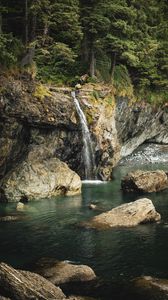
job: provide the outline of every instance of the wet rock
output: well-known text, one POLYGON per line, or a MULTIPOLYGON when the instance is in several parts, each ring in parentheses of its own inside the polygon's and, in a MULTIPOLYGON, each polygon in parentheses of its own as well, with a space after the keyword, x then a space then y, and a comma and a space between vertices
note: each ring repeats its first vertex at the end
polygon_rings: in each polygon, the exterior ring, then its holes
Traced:
POLYGON ((17 202, 23 199, 29 200, 46 198, 62 194, 65 195, 73 195, 81 193, 81 181, 79 176, 68 167, 66 163, 61 162, 58 158, 50 158, 49 154, 46 156, 47 150, 40 147, 40 149, 36 148, 30 152, 26 160, 21 163, 2 180, 1 185, 1 196, 5 201, 12 202, 17 202))
POLYGON ((89 267, 85 265, 76 265, 69 262, 63 261, 57 261, 53 259, 45 258, 36 263, 35 273, 36 272, 50 281, 54 284, 57 285, 68 283, 77 282, 87 282, 95 279, 97 277, 96 276, 93 270, 89 267))
POLYGON ((162 279, 154 278, 149 276, 145 276, 143 277, 137 278, 131 282, 134 289, 135 291, 136 289, 136 294, 138 295, 140 299, 149 300, 167 300, 168 298, 168 279, 162 279))
POLYGON ((109 211, 101 214, 92 218, 90 222, 83 224, 84 226, 94 228, 102 229, 106 229, 119 226, 124 227, 130 227, 135 226, 139 224, 151 222, 156 222, 160 220, 160 214, 156 212, 156 211, 151 200, 146 198, 143 198, 130 203, 124 204, 109 211))
POLYGON ((19 216, 2 216, 4 217, 0 217, 0 222, 4 222, 17 221, 21 219, 21 217, 19 216))
POLYGON ((168 113, 164 112, 164 108, 159 108, 157 109, 153 106, 147 103, 141 101, 141 103, 132 103, 128 97, 117 97, 116 102, 117 105, 116 110, 116 122, 117 134, 119 141, 121 145, 121 158, 129 155, 136 149, 146 141, 151 140, 151 139, 156 142, 158 141, 161 143, 167 143, 168 119, 168 113))
POLYGON ((26 271, 18 271, 4 263, 0 263, 0 290, 3 291, 3 295, 8 296, 14 300, 27 300, 34 299, 45 300, 49 300, 54 299, 52 300, 60 299, 58 300, 64 299, 66 298, 61 289, 53 285, 53 284, 37 274, 26 271))
POLYGON ((122 181, 121 184, 123 190, 129 192, 139 192, 143 193, 150 192, 157 192, 162 190, 166 188, 168 188, 168 178, 165 172, 160 170, 152 171, 143 171, 139 170, 137 171, 128 173, 122 181))
POLYGON ((88 206, 90 208, 88 209, 95 210, 97 207, 98 206, 92 203, 88 206))
POLYGON ((26 208, 25 207, 24 203, 20 202, 18 202, 16 208, 17 211, 22 211, 26 208))

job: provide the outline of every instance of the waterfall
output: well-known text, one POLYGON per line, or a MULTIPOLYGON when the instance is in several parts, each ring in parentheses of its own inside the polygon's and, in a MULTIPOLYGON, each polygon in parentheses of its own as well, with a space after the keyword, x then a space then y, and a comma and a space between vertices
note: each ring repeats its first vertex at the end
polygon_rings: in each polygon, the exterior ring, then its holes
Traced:
POLYGON ((84 144, 83 151, 84 158, 85 174, 85 179, 95 179, 95 159, 93 150, 92 145, 92 143, 89 130, 88 127, 86 118, 81 108, 77 98, 76 99, 76 95, 75 91, 72 91, 71 94, 75 104, 76 110, 78 114, 80 120, 82 132, 83 146, 84 144))

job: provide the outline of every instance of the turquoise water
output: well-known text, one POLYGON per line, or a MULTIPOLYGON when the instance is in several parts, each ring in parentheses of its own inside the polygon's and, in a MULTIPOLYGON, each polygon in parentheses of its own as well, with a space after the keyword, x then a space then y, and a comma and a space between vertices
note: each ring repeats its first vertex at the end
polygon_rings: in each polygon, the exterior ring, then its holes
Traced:
MULTIPOLYGON (((88 204, 95 202, 101 211, 105 211, 124 203, 138 199, 140 195, 124 195, 120 188, 120 179, 129 171, 129 167, 122 166, 114 170, 114 179, 111 183, 93 184, 83 184, 82 195, 73 197, 60 197, 47 200, 31 202, 26 205, 25 211, 20 213, 21 220, 13 222, 1 222, 0 227, 0 260, 19 268, 25 268, 37 260, 42 257, 54 257, 60 260, 69 260, 78 263, 86 264, 90 266, 95 270, 96 274, 102 278, 112 280, 130 279, 142 275, 149 275, 157 277, 168 277, 168 190, 147 195, 153 202, 157 210, 162 215, 162 222, 158 224, 141 225, 134 228, 124 228, 112 229, 105 231, 100 231, 82 228, 78 225, 81 221, 86 220, 99 213, 88 209, 88 204)), ((1 215, 16 214, 15 210, 16 204, 1 204, 0 209, 1 215)), ((160 165, 142 166, 146 169, 155 169, 159 168, 166 169, 166 166, 160 165)))

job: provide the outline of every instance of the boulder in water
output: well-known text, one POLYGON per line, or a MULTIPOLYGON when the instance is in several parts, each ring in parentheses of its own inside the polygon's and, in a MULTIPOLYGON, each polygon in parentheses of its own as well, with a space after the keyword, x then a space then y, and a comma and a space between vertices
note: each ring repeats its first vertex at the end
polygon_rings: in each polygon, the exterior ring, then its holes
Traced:
POLYGON ((26 208, 25 207, 24 203, 20 202, 18 202, 16 208, 17 211, 22 211, 26 208))
POLYGON ((109 211, 101 214, 92 218, 90 222, 83 224, 87 227, 102 229, 106 229, 119 226, 124 227, 130 227, 135 226, 142 223, 155 222, 159 221, 161 217, 159 213, 157 213, 151 200, 146 198, 143 198, 130 203, 124 204, 109 211))
POLYGON ((147 300, 167 300, 168 298, 168 279, 164 279, 154 278, 150 276, 146 276, 138 278, 137 278, 132 281, 132 286, 134 291, 135 288, 136 299, 140 297, 140 299, 147 300))
POLYGON ((49 300, 53 300, 57 299, 61 300, 66 298, 61 289, 57 287, 47 280, 39 275, 31 272, 25 271, 18 271, 4 263, 0 263, 0 291, 3 295, 8 296, 10 296, 11 299, 16 300, 28 300, 32 299, 49 300))
POLYGON ((166 188, 168 188, 168 178, 165 172, 161 170, 151 171, 143 171, 139 170, 137 171, 128 173, 122 181, 121 184, 123 190, 127 192, 138 192, 142 193, 151 192, 157 192, 162 190, 166 188))
POLYGON ((66 195, 73 195, 81 193, 81 181, 79 176, 73 171, 69 168, 67 164, 63 162, 56 158, 45 157, 34 149, 35 150, 30 152, 26 160, 21 163, 13 170, 5 176, 1 183, 1 198, 9 202, 18 202, 24 200, 29 200, 46 198, 59 195, 61 194, 66 195))
POLYGON ((69 262, 65 261, 56 261, 55 259, 49 258, 43 258, 37 262, 35 269, 35 273, 36 272, 53 283, 53 284, 58 285, 67 283, 78 282, 84 282, 91 281, 96 279, 96 276, 94 272, 89 266, 85 265, 81 265, 73 264, 69 262))

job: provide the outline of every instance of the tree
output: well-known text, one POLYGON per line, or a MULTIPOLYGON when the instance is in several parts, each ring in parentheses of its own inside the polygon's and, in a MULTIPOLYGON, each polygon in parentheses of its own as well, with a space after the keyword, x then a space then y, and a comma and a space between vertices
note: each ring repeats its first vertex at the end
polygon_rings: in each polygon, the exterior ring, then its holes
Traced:
POLYGON ((110 21, 106 15, 107 5, 108 1, 104 1, 100 0, 96 1, 95 0, 89 1, 81 0, 81 19, 83 30, 84 37, 83 38, 83 55, 84 61, 88 63, 89 65, 89 72, 92 78, 93 77, 95 76, 95 71, 96 59, 95 54, 97 50, 100 45, 99 41, 103 36, 107 34, 110 25, 110 21))
POLYGON ((136 17, 136 10, 132 6, 128 6, 125 0, 108 1, 108 6, 107 15, 110 22, 110 26, 108 34, 104 38, 104 50, 109 57, 111 62, 110 67, 110 77, 112 82, 117 61, 124 62, 128 64, 133 65, 137 64, 138 58, 135 52, 136 47, 135 43, 132 39, 133 31, 134 30, 133 26, 133 22, 136 17))

